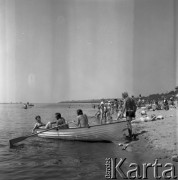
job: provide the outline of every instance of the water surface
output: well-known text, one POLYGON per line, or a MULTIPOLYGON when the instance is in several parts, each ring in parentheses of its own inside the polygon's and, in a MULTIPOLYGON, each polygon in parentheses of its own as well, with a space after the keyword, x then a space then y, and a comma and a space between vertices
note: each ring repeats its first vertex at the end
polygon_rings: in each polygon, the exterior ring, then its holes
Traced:
POLYGON ((21 142, 17 143, 16 147, 10 148, 9 145, 9 140, 18 137, 26 135, 30 135, 35 122, 35 116, 40 115, 45 123, 54 119, 54 114, 59 111, 66 120, 71 121, 76 119, 76 109, 81 108, 89 117, 89 122, 91 125, 97 123, 93 116, 97 110, 93 108, 91 104, 78 104, 37 104, 33 107, 28 109, 23 109, 23 104, 0 104, 0 175, 1 173, 0 179, 5 180, 33 180, 41 179, 45 180, 68 179, 66 180, 75 179, 105 179, 105 158, 110 157, 121 157, 121 152, 116 144, 112 143, 94 143, 71 141, 66 141, 49 139, 45 139, 37 137, 30 137, 21 142))

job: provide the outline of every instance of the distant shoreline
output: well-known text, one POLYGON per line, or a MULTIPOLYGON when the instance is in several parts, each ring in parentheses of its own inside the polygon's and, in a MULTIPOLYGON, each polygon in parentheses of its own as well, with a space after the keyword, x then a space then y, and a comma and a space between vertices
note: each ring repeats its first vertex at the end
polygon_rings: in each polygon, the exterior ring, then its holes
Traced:
POLYGON ((95 100, 97 101, 93 100, 95 101, 89 100, 82 100, 84 101, 80 100, 82 101, 78 100, 80 101, 76 100, 77 101, 63 101, 58 103, 92 103, 90 104, 95 103, 100 103, 102 101, 100 100, 95 100))
POLYGON ((24 104, 20 102, 21 103, 17 102, 9 102, 5 103, 0 103, 1 104, 24 104))
MULTIPOLYGON (((178 87, 176 87, 175 90, 173 90, 169 92, 165 93, 161 93, 153 94, 147 96, 135 97, 136 101, 137 100, 140 98, 146 100, 160 100, 164 98, 171 99, 169 98, 173 97, 177 99, 178 99, 178 87)), ((100 99, 81 100, 71 100, 61 101, 56 103, 85 103, 98 104, 103 100, 106 101, 111 100, 109 101, 114 101, 116 99, 122 99, 120 98, 102 98, 100 99)), ((24 103, 20 101, 18 102, 0 102, 0 104, 24 104, 24 103)), ((53 102, 49 102, 49 103, 55 103, 57 102, 53 102)), ((45 101, 45 104, 48 103, 47 101, 46 103, 45 101)), ((41 102, 36 102, 39 103, 41 102)))
MULTIPOLYGON (((176 98, 178 94, 178 87, 174 92, 172 89, 172 91, 165 93, 160 93, 162 94, 156 93, 158 94, 152 94, 147 96, 135 97, 136 101, 137 100, 140 98, 146 100, 160 100, 164 98, 170 99, 172 97, 176 98)), ((76 100, 62 101, 58 103, 100 103, 102 100, 107 101, 109 100, 112 101, 116 99, 119 100, 117 99, 122 99, 120 98, 103 98, 99 99, 85 100, 76 100)))

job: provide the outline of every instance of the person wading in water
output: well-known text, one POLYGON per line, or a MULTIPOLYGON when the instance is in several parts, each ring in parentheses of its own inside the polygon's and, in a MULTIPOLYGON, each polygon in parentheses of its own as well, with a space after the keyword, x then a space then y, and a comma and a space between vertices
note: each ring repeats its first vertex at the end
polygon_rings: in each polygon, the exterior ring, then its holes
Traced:
POLYGON ((135 118, 136 106, 136 104, 133 98, 129 97, 127 92, 123 92, 125 93, 122 93, 122 96, 124 100, 124 102, 122 110, 120 116, 122 118, 124 113, 126 112, 126 116, 127 126, 129 134, 129 138, 132 139, 132 126, 131 124, 132 118, 135 118))

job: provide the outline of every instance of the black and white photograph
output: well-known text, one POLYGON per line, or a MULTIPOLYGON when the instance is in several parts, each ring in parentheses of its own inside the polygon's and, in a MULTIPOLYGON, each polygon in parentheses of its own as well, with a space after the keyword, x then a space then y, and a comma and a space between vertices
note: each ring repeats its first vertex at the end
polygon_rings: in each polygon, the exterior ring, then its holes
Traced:
POLYGON ((178 179, 178 45, 178 0, 0 0, 0 180, 76 180, 133 179, 178 179))

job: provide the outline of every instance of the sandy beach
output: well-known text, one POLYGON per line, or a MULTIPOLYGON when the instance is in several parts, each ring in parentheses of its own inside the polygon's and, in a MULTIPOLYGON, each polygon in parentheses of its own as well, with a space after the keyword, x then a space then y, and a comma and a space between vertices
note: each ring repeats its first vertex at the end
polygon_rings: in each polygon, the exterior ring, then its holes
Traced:
MULTIPOLYGON (((178 161, 177 157, 178 153, 178 132, 177 117, 178 109, 174 108, 170 108, 168 111, 162 110, 150 111, 146 111, 148 117, 154 114, 157 118, 160 114, 163 118, 163 119, 153 121, 141 122, 133 123, 133 133, 137 135, 136 138, 131 141, 127 140, 123 143, 118 144, 118 147, 123 150, 122 158, 127 158, 125 163, 126 165, 126 169, 129 170, 130 164, 133 163, 139 164, 142 170, 143 168, 143 164, 147 164, 151 163, 152 167, 148 169, 148 179, 156 179, 153 168, 153 164, 157 163, 161 164, 157 171, 161 179, 165 179, 163 171, 166 170, 168 164, 172 165, 174 170, 174 171, 171 175, 170 171, 166 176, 170 176, 169 180, 170 179, 177 179, 178 175, 178 161), (175 159, 176 156, 176 161, 175 159)), ((135 120, 138 121, 145 116, 141 115, 142 110, 144 109, 137 109, 136 116, 135 120)), ((128 131, 125 131, 126 136, 128 131)), ((141 170, 142 179, 143 175, 141 170)))
MULTIPOLYGON (((146 160, 161 159, 167 161, 172 161, 172 156, 174 155, 178 155, 178 139, 177 134, 178 136, 178 130, 177 119, 176 114, 178 113, 178 109, 174 108, 171 108, 167 111, 163 110, 151 111, 145 111, 147 112, 147 116, 151 117, 152 113, 153 114, 157 116, 162 115, 164 119, 146 122, 133 123, 133 132, 138 135, 137 136, 136 140, 129 142, 129 146, 125 149, 129 152, 142 154, 145 161, 146 160)), ((141 119, 139 118, 144 117, 141 114, 142 109, 137 109, 136 119, 141 119)))

